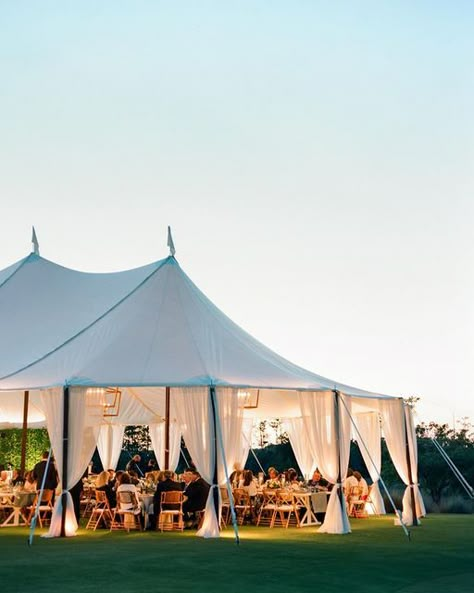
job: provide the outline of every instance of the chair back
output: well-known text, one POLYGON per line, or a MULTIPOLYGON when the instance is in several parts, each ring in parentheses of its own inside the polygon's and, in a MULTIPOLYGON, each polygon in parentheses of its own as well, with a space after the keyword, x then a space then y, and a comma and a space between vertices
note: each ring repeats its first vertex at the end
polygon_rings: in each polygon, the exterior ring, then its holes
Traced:
POLYGON ((234 503, 237 505, 250 505, 250 497, 247 491, 243 489, 234 489, 233 494, 234 499, 234 503))
POLYGON ((165 491, 161 493, 161 504, 179 504, 183 502, 183 492, 181 491, 165 491))
MULTIPOLYGON (((52 505, 52 501, 54 493, 54 490, 50 489, 44 489, 42 495, 41 501, 40 504, 43 505, 52 505)), ((35 503, 36 505, 38 501, 41 493, 42 492, 38 491, 37 492, 34 505, 35 503)))
POLYGON ((108 505, 108 499, 105 491, 96 489, 95 492, 95 497, 97 504, 99 504, 104 505, 104 504, 108 505))
POLYGON ((139 504, 135 493, 131 491, 117 491, 117 500, 119 507, 126 506, 133 506, 133 508, 138 508, 139 504))

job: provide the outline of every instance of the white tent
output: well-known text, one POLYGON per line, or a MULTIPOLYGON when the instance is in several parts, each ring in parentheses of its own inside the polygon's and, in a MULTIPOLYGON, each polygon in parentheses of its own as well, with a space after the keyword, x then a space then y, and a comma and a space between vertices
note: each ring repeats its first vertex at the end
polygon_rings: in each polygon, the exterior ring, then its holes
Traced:
MULTIPOLYGON (((294 431, 293 439, 307 439, 311 455, 331 482, 339 484, 347 468, 351 422, 362 413, 384 418, 384 429, 396 466, 405 482, 419 495, 405 452, 405 438, 411 442, 411 465, 416 464, 415 442, 406 422, 401 400, 351 387, 315 374, 291 363, 267 348, 235 324, 211 303, 186 275, 173 256, 133 270, 107 274, 89 274, 66 269, 33 253, 0 272, 0 424, 18 423, 21 417, 19 391, 29 390, 32 398, 30 421, 38 423, 43 412, 49 431, 67 499, 67 491, 83 472, 98 441, 105 430, 102 426, 141 423, 159 426, 165 413, 166 392, 171 389, 175 435, 182 432, 202 475, 215 491, 224 478, 223 461, 211 444, 220 427, 227 464, 240 460, 245 450, 241 438, 245 416, 300 418, 304 431, 294 431), (123 398, 119 416, 105 419, 94 404, 97 388, 120 386, 123 398), (257 393, 259 408, 246 408, 242 400, 257 393), (63 458, 62 438, 73 443, 63 458)), ((340 533, 349 531, 345 508, 338 500, 336 486, 323 530, 340 533)), ((218 531, 211 495, 202 535, 216 535, 218 531)))

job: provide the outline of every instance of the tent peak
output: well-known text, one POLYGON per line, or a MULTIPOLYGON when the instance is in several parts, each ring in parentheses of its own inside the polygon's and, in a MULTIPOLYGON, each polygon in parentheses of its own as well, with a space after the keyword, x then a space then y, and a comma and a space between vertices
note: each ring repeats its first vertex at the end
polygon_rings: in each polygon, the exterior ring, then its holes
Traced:
POLYGON ((173 240, 170 226, 168 226, 167 246, 169 247, 170 251, 170 256, 172 256, 174 257, 176 252, 173 240))
POLYGON ((33 253, 36 255, 40 255, 39 250, 39 243, 37 239, 37 237, 34 226, 32 226, 32 240, 31 238, 33 249, 32 253, 33 253))

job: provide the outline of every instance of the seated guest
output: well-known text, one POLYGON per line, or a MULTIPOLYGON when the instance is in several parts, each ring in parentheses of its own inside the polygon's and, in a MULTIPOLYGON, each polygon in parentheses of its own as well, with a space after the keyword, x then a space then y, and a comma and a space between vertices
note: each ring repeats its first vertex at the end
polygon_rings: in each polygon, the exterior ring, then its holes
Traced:
POLYGON ((187 468, 183 477, 186 485, 184 491, 184 496, 183 511, 189 523, 196 523, 196 512, 199 511, 204 510, 207 500, 210 487, 202 478, 196 469, 187 468))
POLYGON ((156 471, 159 469, 158 466, 156 459, 152 458, 151 457, 148 461, 146 468, 146 473, 156 471))
POLYGON ((111 485, 113 487, 115 483, 115 477, 116 473, 114 469, 108 469, 107 471, 109 475, 109 482, 111 485))
POLYGON ((140 483, 140 479, 138 475, 138 473, 133 470, 130 470, 127 472, 130 478, 130 482, 135 485, 137 485, 140 483))
POLYGON ((266 486, 276 486, 281 483, 280 475, 274 467, 270 467, 267 472, 268 476, 268 479, 266 483, 266 486))
POLYGON ((27 471, 25 475, 25 479, 23 487, 24 490, 28 492, 35 492, 37 489, 37 483, 33 475, 33 471, 27 471))
POLYGON ((243 478, 240 483, 239 487, 246 491, 251 498, 254 498, 257 494, 257 483, 255 479, 251 470, 244 470, 242 474, 243 478))
POLYGON ((358 480, 354 477, 352 468, 348 468, 347 475, 346 479, 344 480, 343 487, 346 498, 350 495, 351 489, 355 487, 358 487, 358 480))
POLYGON ((329 489, 329 483, 325 480, 323 479, 321 474, 318 469, 316 469, 313 474, 312 478, 308 483, 309 486, 316 489, 317 490, 325 491, 329 489))
POLYGON ((113 487, 114 491, 116 492, 118 487, 120 484, 121 477, 125 472, 121 470, 120 470, 115 473, 115 481, 113 487))
POLYGON ((150 528, 154 529, 160 513, 161 511, 161 495, 163 492, 174 491, 183 491, 183 484, 174 480, 174 471, 166 470, 162 472, 162 479, 158 483, 153 498, 153 515, 150 515, 150 528))
POLYGON ((110 475, 108 471, 102 471, 98 476, 96 480, 95 485, 96 490, 103 491, 106 493, 106 496, 110 506, 113 509, 116 505, 116 495, 111 482, 110 481, 110 475))
POLYGON ((366 481, 362 476, 360 472, 354 470, 353 475, 357 480, 358 481, 358 485, 361 489, 361 497, 367 497, 369 491, 367 482, 366 481))
POLYGON ((140 515, 140 521, 143 527, 144 522, 144 518, 142 512, 142 506, 140 503, 138 496, 138 491, 135 485, 131 483, 130 475, 125 471, 119 478, 119 484, 116 490, 117 496, 117 503, 122 510, 129 510, 134 511, 135 515, 140 515), (130 492, 135 495, 136 503, 135 505, 133 502, 127 503, 120 502, 120 492, 130 492))
POLYGON ((19 469, 14 469, 12 474, 11 483, 14 486, 22 486, 24 482, 24 479, 19 469))
POLYGON ((286 475, 286 484, 292 489, 298 489, 300 488, 300 484, 298 478, 297 471, 293 468, 291 468, 287 470, 286 475))
POLYGON ((235 488, 239 487, 239 483, 242 478, 243 478, 241 464, 237 462, 235 462, 233 466, 233 471, 229 477, 229 481, 230 481, 232 487, 235 488))

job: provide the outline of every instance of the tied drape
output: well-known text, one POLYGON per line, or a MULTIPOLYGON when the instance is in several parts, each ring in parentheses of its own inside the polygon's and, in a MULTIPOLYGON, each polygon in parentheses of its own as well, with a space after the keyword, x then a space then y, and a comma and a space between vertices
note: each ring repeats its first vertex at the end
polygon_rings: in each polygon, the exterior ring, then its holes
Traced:
POLYGON ((186 445, 197 468, 203 479, 211 485, 206 505, 202 527, 198 530, 197 535, 206 538, 219 537, 220 509, 221 504, 219 492, 219 516, 215 513, 214 502, 214 490, 226 482, 224 460, 228 469, 236 463, 241 463, 242 457, 248 455, 248 447, 243 431, 243 408, 239 407, 238 390, 233 388, 216 388, 215 393, 215 406, 216 420, 219 424, 221 429, 225 459, 222 459, 221 446, 217 442, 217 458, 214 446, 215 440, 214 424, 212 410, 210 389, 206 387, 196 387, 198 388, 172 389, 175 400, 178 418, 186 445), (214 471, 217 462, 218 483, 214 483, 214 471))
POLYGON ((386 514, 384 503, 380 492, 379 483, 381 468, 381 433, 380 420, 378 412, 367 412, 354 415, 354 420, 359 434, 354 435, 356 439, 365 464, 368 470, 373 483, 370 494, 373 506, 367 504, 366 509, 369 514, 374 512, 379 515, 386 514))
MULTIPOLYGON (((102 409, 89 404, 85 388, 75 387, 70 389, 69 396, 68 470, 67 482, 62 474, 63 466, 63 423, 64 393, 62 389, 53 389, 43 390, 42 399, 49 434, 62 490, 67 492, 66 511, 65 536, 74 536, 78 527, 74 512, 73 503, 69 490, 81 479, 91 459, 97 443, 99 428, 102 418, 102 409)), ((57 537, 61 536, 62 510, 62 496, 58 496, 55 503, 49 530, 45 537, 57 537)))
POLYGON ((383 421, 383 432, 391 458, 400 477, 407 487, 403 497, 403 505, 402 520, 407 525, 413 525, 413 517, 411 507, 411 490, 406 448, 406 431, 405 422, 407 422, 407 428, 412 474, 413 486, 415 497, 416 514, 418 518, 426 515, 424 504, 417 483, 417 453, 416 440, 410 412, 406 413, 403 399, 385 400, 379 402, 383 421))
POLYGON ((350 449, 350 417, 346 410, 350 410, 351 400, 342 394, 337 394, 331 392, 300 392, 299 397, 301 412, 305 425, 309 443, 314 459, 318 460, 320 470, 325 478, 334 485, 329 498, 325 519, 319 531, 323 533, 341 534, 351 532, 345 503, 341 504, 339 493, 342 492, 342 483, 338 481, 339 474, 342 480, 346 475, 348 466, 350 449), (338 417, 336 417, 336 406, 337 398, 340 398, 338 408, 338 417))

